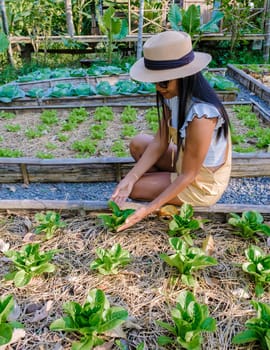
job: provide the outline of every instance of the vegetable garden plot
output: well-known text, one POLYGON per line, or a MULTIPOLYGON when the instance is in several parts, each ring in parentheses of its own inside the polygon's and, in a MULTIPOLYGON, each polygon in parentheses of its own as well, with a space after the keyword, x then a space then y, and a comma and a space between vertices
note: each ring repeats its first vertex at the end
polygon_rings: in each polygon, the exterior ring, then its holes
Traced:
MULTIPOLYGON (((158 124, 157 112, 155 107, 149 107, 139 108, 128 106, 120 108, 103 106, 95 108, 49 109, 43 111, 27 110, 17 110, 16 113, 0 112, 0 127, 1 131, 0 152, 0 157, 35 157, 43 159, 54 158, 74 158, 107 157, 111 156, 122 157, 129 156, 128 147, 131 138, 139 133, 153 133, 157 130, 158 124)), ((232 121, 234 150, 238 152, 266 152, 270 143, 270 128, 256 117, 249 105, 238 106, 227 106, 227 110, 232 121)))
MULTIPOLYGON (((103 291, 112 306, 116 305, 128 311, 128 321, 116 330, 100 337, 114 345, 108 349, 121 349, 116 343, 116 339, 127 337, 122 342, 135 349, 139 344, 144 343, 144 349, 179 349, 179 345, 169 345, 162 347, 157 343, 158 336, 171 334, 160 326, 157 321, 172 323, 171 309, 176 306, 176 299, 182 291, 191 291, 199 303, 207 306, 210 316, 216 320, 216 331, 203 333, 202 349, 213 350, 219 349, 242 350, 261 349, 259 342, 241 345, 232 345, 232 337, 245 328, 245 322, 257 314, 250 303, 252 299, 269 304, 269 288, 259 297, 255 296, 255 286, 252 278, 242 270, 241 266, 246 260, 244 251, 250 246, 251 242, 233 234, 232 226, 217 221, 205 223, 204 228, 197 231, 193 238, 195 246, 201 247, 206 238, 212 235, 213 241, 208 239, 207 249, 217 261, 217 265, 203 268, 194 273, 196 284, 192 289, 183 283, 177 270, 167 264, 160 258, 160 254, 172 254, 168 233, 168 222, 153 216, 138 224, 133 228, 121 233, 115 233, 101 227, 95 213, 88 213, 83 216, 65 212, 61 212, 62 227, 58 228, 51 239, 44 241, 44 236, 32 234, 39 225, 33 211, 12 213, 1 212, 0 221, 1 240, 10 247, 2 244, 1 250, 11 249, 19 251, 24 246, 32 242, 33 237, 38 240, 42 252, 58 249, 51 262, 56 266, 55 271, 33 278, 31 282, 23 287, 15 287, 14 281, 1 281, 0 296, 12 295, 18 306, 16 319, 24 325, 25 336, 17 341, 16 348, 28 350, 47 348, 55 348, 56 344, 63 349, 70 350, 72 342, 79 341, 78 333, 69 333, 50 330, 51 323, 64 315, 63 304, 72 300, 83 305, 89 292, 95 288, 103 291), (88 266, 97 258, 96 249, 110 249, 116 244, 120 244, 122 248, 130 253, 131 261, 113 275, 102 275, 88 266)), ((10 271, 12 264, 1 251, 1 261, 0 273, 1 278, 10 271)), ((258 240, 255 244, 269 254, 269 249, 263 236, 257 236, 258 240)))

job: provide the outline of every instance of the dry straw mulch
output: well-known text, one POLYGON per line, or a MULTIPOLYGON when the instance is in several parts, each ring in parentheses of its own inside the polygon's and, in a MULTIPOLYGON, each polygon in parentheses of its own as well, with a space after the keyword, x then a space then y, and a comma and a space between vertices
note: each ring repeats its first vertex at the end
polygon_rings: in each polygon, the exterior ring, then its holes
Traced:
MULTIPOLYGON (((168 223, 153 215, 134 227, 120 233, 113 233, 101 227, 94 213, 61 212, 61 216, 67 225, 52 240, 41 242, 42 250, 62 249, 53 259, 58 268, 54 274, 36 278, 28 285, 22 288, 15 288, 13 283, 4 281, 3 276, 8 272, 11 265, 0 252, 0 276, 1 280, 0 295, 13 294, 21 310, 19 321, 25 325, 26 336, 8 349, 21 350, 62 350, 71 349, 71 342, 77 339, 71 333, 51 332, 49 326, 53 320, 63 316, 62 309, 63 302, 72 300, 83 304, 90 289, 97 288, 102 289, 112 304, 116 304, 126 308, 129 314, 129 322, 123 328, 126 333, 129 349, 135 349, 140 342, 145 342, 145 349, 161 349, 157 344, 157 337, 166 332, 156 324, 156 320, 171 321, 170 308, 174 306, 176 298, 180 291, 188 287, 181 284, 177 271, 171 268, 160 259, 159 254, 163 252, 170 254, 167 231, 168 223), (132 262, 116 275, 110 276, 103 276, 89 269, 90 263, 96 258, 95 251, 97 247, 109 248, 116 243, 120 243, 122 247, 131 253, 132 262), (36 317, 41 313, 44 317, 36 317)), ((232 345, 231 340, 234 334, 244 329, 244 322, 255 315, 255 311, 250 304, 250 300, 254 298, 254 285, 241 268, 241 263, 245 260, 244 250, 251 243, 234 235, 227 224, 216 221, 207 223, 204 228, 196 233, 195 245, 201 247, 203 241, 210 233, 213 237, 215 244, 213 256, 217 258, 219 264, 197 272, 197 285, 192 291, 200 303, 207 304, 211 316, 217 320, 217 329, 215 333, 205 333, 202 350, 259 349, 256 344, 249 344, 241 347, 232 345)), ((27 233, 33 231, 34 219, 34 212, 0 212, 0 238, 11 245, 10 249, 20 249, 25 242, 24 238, 27 233)), ((269 302, 270 293, 266 291, 260 301, 269 302)), ((269 249, 263 237, 258 244, 265 250, 269 249)), ((170 346, 169 350, 177 349, 170 346)))

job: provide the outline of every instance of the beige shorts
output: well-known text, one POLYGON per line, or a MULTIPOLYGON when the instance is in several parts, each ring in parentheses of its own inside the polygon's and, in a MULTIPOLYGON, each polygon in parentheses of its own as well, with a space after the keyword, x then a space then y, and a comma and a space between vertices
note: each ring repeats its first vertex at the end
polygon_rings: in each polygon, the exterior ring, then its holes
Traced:
MULTIPOLYGON (((230 177, 231 169, 231 142, 229 141, 227 156, 225 163, 217 170, 213 172, 209 169, 205 167, 201 168, 199 173, 194 181, 189 185, 177 196, 181 202, 190 204, 193 206, 210 206, 216 203, 221 197, 228 185, 230 177)), ((173 182, 181 171, 181 164, 182 154, 178 160, 176 166, 178 173, 171 173, 171 182, 173 182)))

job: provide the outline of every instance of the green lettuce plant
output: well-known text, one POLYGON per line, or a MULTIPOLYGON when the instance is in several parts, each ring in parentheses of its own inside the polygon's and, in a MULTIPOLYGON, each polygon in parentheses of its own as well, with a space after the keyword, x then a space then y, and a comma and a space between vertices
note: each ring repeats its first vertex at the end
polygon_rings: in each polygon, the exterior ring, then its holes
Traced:
POLYGON ((14 150, 7 148, 0 148, 0 157, 15 158, 21 157, 23 156, 23 152, 19 150, 14 150))
POLYGON ((206 220, 201 220, 193 218, 194 211, 192 206, 190 204, 184 203, 181 207, 179 215, 175 214, 174 216, 173 214, 173 218, 169 223, 169 228, 168 232, 169 236, 181 236, 181 237, 187 244, 192 245, 193 243, 190 233, 194 231, 199 229, 206 220))
POLYGON ((160 254, 160 258, 166 262, 169 266, 176 267, 181 275, 181 279, 182 283, 188 286, 195 286, 195 280, 193 276, 193 272, 197 270, 202 269, 209 266, 217 265, 217 260, 211 256, 205 255, 205 253, 202 249, 195 247, 190 247, 181 239, 177 237, 173 237, 169 239, 170 246, 177 252, 174 254, 169 256, 164 253, 160 254))
POLYGON ((209 312, 207 306, 197 302, 193 294, 189 291, 183 291, 178 295, 176 307, 172 309, 171 313, 173 325, 162 321, 157 321, 158 324, 172 334, 172 336, 160 336, 158 339, 158 344, 162 346, 171 345, 180 346, 185 349, 190 350, 200 350, 203 339, 201 333, 204 332, 214 332, 216 328, 216 321, 211 317, 209 317, 209 312))
POLYGON ((127 209, 121 210, 117 204, 113 201, 109 201, 107 206, 111 209, 112 213, 110 214, 102 214, 98 215, 98 217, 102 222, 104 226, 112 231, 116 231, 118 227, 122 225, 124 223, 128 216, 129 216, 136 211, 133 209, 127 209))
POLYGON ((5 280, 14 280, 15 286, 18 287, 22 287, 26 285, 30 282, 33 277, 40 275, 44 273, 51 273, 55 271, 55 264, 50 263, 55 253, 59 250, 52 250, 45 252, 40 252, 40 247, 38 243, 34 244, 28 244, 23 247, 20 251, 10 250, 4 253, 9 259, 13 262, 15 270, 5 275, 5 280))
POLYGON ((270 283, 270 255, 265 254, 263 250, 256 246, 252 245, 247 249, 245 251, 245 255, 248 261, 242 264, 242 269, 246 272, 254 277, 255 283, 255 293, 258 298, 264 293, 264 285, 270 283))
POLYGON ((254 317, 246 321, 245 325, 247 329, 234 336, 232 340, 232 344, 246 344, 252 342, 256 342, 260 344, 260 350, 270 350, 270 308, 269 304, 264 303, 253 300, 250 302, 257 312, 257 317, 254 317))
POLYGON ((56 231, 66 226, 65 222, 61 220, 61 216, 60 214, 53 211, 48 211, 44 214, 45 213, 39 213, 35 214, 35 219, 38 224, 38 225, 35 229, 35 233, 37 234, 44 233, 47 240, 51 239, 55 235, 56 231))
POLYGON ((1 296, 0 299, 0 345, 4 345, 9 343, 11 341, 14 329, 23 328, 22 324, 16 321, 11 321, 10 322, 9 317, 14 308, 15 304, 15 303, 14 299, 12 295, 8 295, 4 296, 1 296))
POLYGON ((98 289, 94 289, 89 292, 86 301, 82 306, 76 302, 68 301, 63 306, 63 311, 65 312, 66 316, 56 320, 50 325, 50 329, 54 331, 60 331, 71 332, 79 335, 80 339, 79 342, 74 342, 72 345, 72 350, 89 350, 104 343, 102 337, 104 333, 112 330, 121 324, 127 319, 128 315, 127 311, 124 308, 116 306, 111 307, 109 302, 104 292, 98 289))
POLYGON ((270 236, 270 226, 266 224, 263 223, 264 219, 262 215, 256 211, 244 211, 240 217, 239 215, 234 213, 230 213, 231 218, 229 218, 228 223, 235 228, 234 233, 246 239, 252 239, 256 240, 255 234, 260 233, 262 233, 268 236, 270 236))
POLYGON ((99 248, 96 249, 96 255, 99 257, 93 261, 90 265, 91 270, 96 270, 101 274, 106 275, 113 274, 117 274, 118 272, 118 268, 126 265, 131 261, 130 254, 127 250, 122 249, 121 245, 119 244, 115 244, 111 249, 107 249, 99 248))

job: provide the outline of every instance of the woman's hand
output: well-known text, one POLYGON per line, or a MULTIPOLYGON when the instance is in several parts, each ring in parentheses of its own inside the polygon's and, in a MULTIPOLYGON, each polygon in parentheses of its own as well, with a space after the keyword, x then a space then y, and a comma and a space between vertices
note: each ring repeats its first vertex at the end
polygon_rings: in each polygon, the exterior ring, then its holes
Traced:
POLYGON ((112 200, 120 207, 122 206, 129 196, 133 188, 135 181, 134 183, 134 179, 132 179, 128 176, 127 176, 122 180, 120 181, 111 197, 111 201, 112 200))
POLYGON ((144 218, 153 211, 150 211, 148 206, 143 206, 135 211, 134 213, 127 218, 124 224, 120 226, 117 230, 117 232, 119 232, 128 228, 132 226, 143 219, 144 218))

